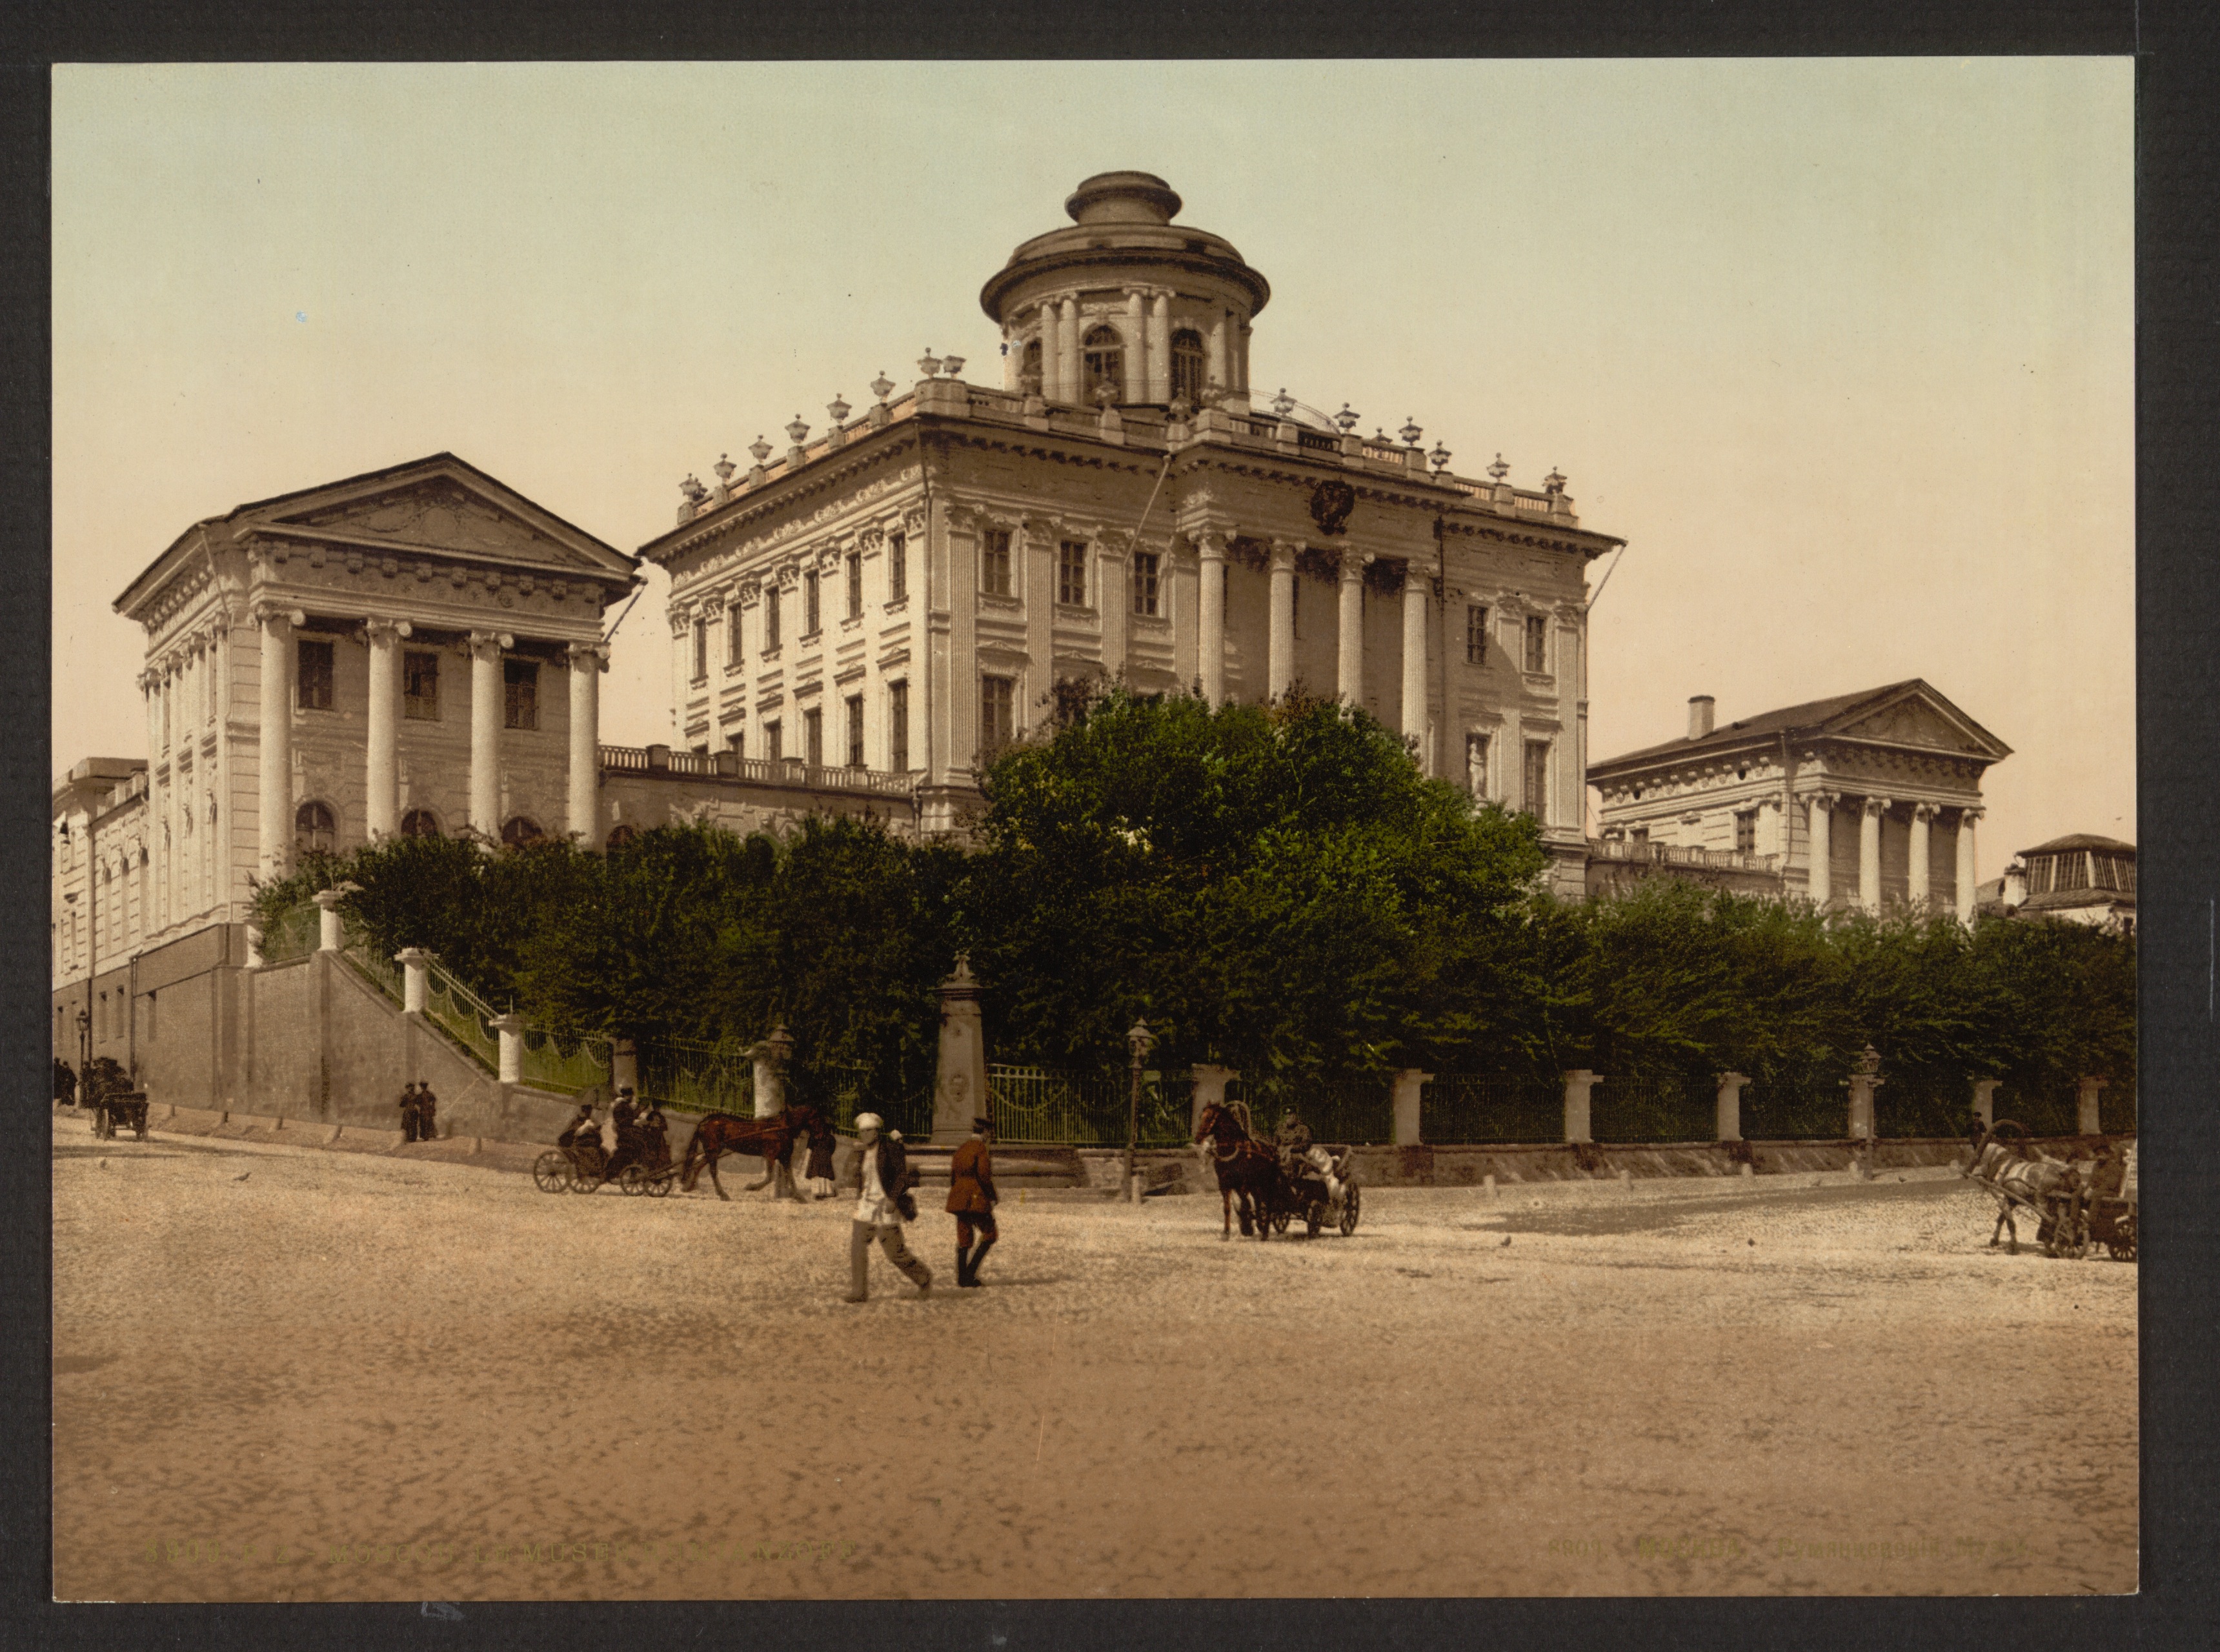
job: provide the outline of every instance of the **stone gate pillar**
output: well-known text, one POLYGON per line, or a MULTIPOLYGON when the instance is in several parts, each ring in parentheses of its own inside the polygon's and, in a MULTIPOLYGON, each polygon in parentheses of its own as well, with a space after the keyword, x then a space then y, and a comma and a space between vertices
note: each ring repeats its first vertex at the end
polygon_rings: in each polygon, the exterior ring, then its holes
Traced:
POLYGON ((1849 1080, 1848 1137, 1852 1139, 1869 1142, 1874 1138, 1874 1092, 1886 1080, 1880 1075, 1880 1052, 1868 1044, 1849 1080))
POLYGON ((638 1094, 638 1061, 637 1046, 633 1039, 620 1038, 611 1040, 611 1092, 630 1086, 638 1094))
POLYGON ((498 1036, 498 1082, 508 1086, 521 1082, 523 1023, 521 1017, 512 1012, 494 1019, 489 1025, 498 1036))
POLYGON ((1994 1094, 2001 1082, 1995 1079, 1980 1079, 1974 1081, 1974 1109, 1985 1130, 1994 1125, 1994 1094))
POLYGON ((320 951, 332 952, 342 950, 344 944, 344 926, 342 919, 337 908, 342 897, 337 890, 327 889, 316 892, 312 898, 320 909, 320 951))
POLYGON ((1217 1065, 1202 1064, 1191 1067, 1190 1074, 1194 1085, 1190 1126, 1191 1132, 1199 1127, 1203 1113, 1210 1105, 1223 1105, 1226 1084, 1240 1076, 1237 1070, 1217 1065))
POLYGON ((1563 1074, 1563 1139, 1568 1143, 1592 1143, 1590 1093, 1595 1085, 1604 1081, 1589 1069, 1573 1069, 1563 1074))
POLYGON ((1740 1123, 1740 1095, 1743 1088, 1750 1082, 1748 1075, 1735 1072, 1718 1074, 1716 1102, 1716 1139, 1722 1142, 1741 1141, 1743 1138, 1740 1123))
POLYGON ((941 1007, 932 1138, 935 1144, 955 1144, 969 1138, 971 1119, 988 1111, 987 1077, 979 985, 970 973, 967 953, 957 953, 954 972, 939 987, 941 1007))
POLYGON ((2100 1110, 2100 1092, 2109 1082, 2105 1077, 2086 1076, 2080 1078, 2078 1090, 2078 1129, 2080 1135, 2090 1136, 2101 1133, 2100 1110))
POLYGON ((793 1047, 793 1039, 783 1025, 775 1026, 770 1035, 749 1049, 753 1066, 753 1113, 757 1119, 772 1118, 783 1113, 786 1107, 785 1084, 788 1060, 793 1047))
POLYGON ((1420 1107, 1423 1085, 1432 1081, 1436 1075, 1416 1069, 1401 1069, 1394 1075, 1393 1094, 1393 1144, 1398 1147, 1419 1145, 1421 1141, 1420 1107))
POLYGON ((425 1013, 428 986, 428 969, 429 954, 421 949, 411 947, 396 953, 393 958, 403 967, 404 1013, 421 1014, 425 1013))

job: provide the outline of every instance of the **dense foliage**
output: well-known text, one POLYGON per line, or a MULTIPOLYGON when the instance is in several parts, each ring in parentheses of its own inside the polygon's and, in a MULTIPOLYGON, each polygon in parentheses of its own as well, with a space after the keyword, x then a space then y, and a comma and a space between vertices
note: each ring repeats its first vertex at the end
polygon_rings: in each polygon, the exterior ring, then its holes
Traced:
POLYGON ((936 987, 964 948, 981 982, 995 1057, 1060 1067, 1123 1065, 1126 1027, 1144 1016, 1158 1040, 1154 1066, 1220 1061, 1258 1082, 1383 1074, 1394 1069, 1552 1075, 1569 1068, 1660 1077, 1738 1070, 1773 1086, 1833 1086, 1868 1043, 1881 1050, 1899 1100, 1963 1096, 1968 1074, 1999 1076, 2016 1093, 2056 1094, 2086 1072, 2133 1084, 2136 976, 2132 940, 2066 923, 1846 915, 1658 879, 1612 899, 1567 903, 1541 891, 1543 855, 1535 825, 1419 775, 1399 739, 1360 710, 1297 697, 1265 708, 1110 692, 1064 698, 1055 728, 1003 752, 982 780, 987 804, 970 851, 891 838, 876 823, 814 818, 783 840, 693 824, 656 828, 602 854, 551 842, 505 849, 436 838, 392 839, 341 857, 318 857, 257 897, 265 924, 322 887, 343 888, 348 916, 385 951, 421 945, 484 996, 556 1032, 747 1043, 783 1021, 803 1063, 857 1063, 903 1094, 930 1081, 937 1027, 936 987))

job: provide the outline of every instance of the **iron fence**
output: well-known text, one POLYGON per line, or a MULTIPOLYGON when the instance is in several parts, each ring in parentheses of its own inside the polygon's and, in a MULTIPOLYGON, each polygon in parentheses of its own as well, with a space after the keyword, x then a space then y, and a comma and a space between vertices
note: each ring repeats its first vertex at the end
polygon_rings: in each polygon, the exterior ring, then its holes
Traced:
POLYGON ((1550 1143, 1562 1138, 1562 1082, 1528 1075, 1450 1074, 1437 1075, 1421 1093, 1420 1139, 1425 1143, 1447 1144, 1550 1143))
POLYGON ((260 954, 265 963, 282 963, 305 957, 317 950, 321 943, 321 909, 312 901, 303 901, 291 907, 264 927, 260 954))
POLYGON ((521 1037, 520 1077, 521 1083, 545 1091, 569 1094, 609 1085, 612 1079, 609 1044, 599 1038, 564 1039, 542 1030, 527 1027, 521 1037))
POLYGON ((427 1017, 454 1038, 474 1057, 490 1071, 499 1071, 499 1038, 490 1025, 499 1014, 435 962, 427 966, 426 1010, 427 1017))
POLYGON ((1356 1075, 1325 1077, 1269 1077, 1244 1083, 1257 1134, 1269 1139, 1285 1113, 1292 1110, 1309 1128, 1315 1141, 1352 1145, 1388 1144, 1394 1140, 1392 1082, 1384 1076, 1356 1075))
POLYGON ((2079 1133, 2078 1086, 2067 1084, 2017 1086, 2008 1083, 1999 1087, 1992 1097, 1994 1119, 2016 1120, 2032 1136, 2061 1136, 2079 1133))
POLYGON ((731 1039, 713 1044, 675 1038, 641 1040, 637 1045, 636 1089, 639 1100, 692 1113, 724 1112, 747 1118, 753 1115, 753 1063, 749 1046, 731 1039))
POLYGON ((1847 1088, 1838 1082, 1758 1080, 1744 1087, 1740 1094, 1740 1129, 1743 1138, 1756 1140, 1843 1140, 1848 1138, 1849 1099, 1847 1088))
MULTIPOLYGON (((1012 1144, 1124 1146, 1133 1122, 1131 1069, 1064 1071, 994 1063, 988 1069, 988 1109, 999 1139, 1012 1144)), ((1144 1069, 1139 1100, 1138 1142, 1148 1146, 1178 1146, 1190 1140, 1192 1080, 1144 1069)))
MULTIPOLYGON (((1963 1074, 1906 1068, 1884 1071, 1874 1095, 1874 1131, 1877 1138, 1936 1138, 1965 1135, 1974 1116, 1973 1082, 1963 1074)), ((1842 1091, 1846 1119, 1849 1092, 1846 1086, 1842 1091)))
POLYGON ((1707 1142, 1716 1138, 1716 1082, 1709 1075, 1605 1075, 1590 1093, 1590 1135, 1599 1143, 1707 1142))

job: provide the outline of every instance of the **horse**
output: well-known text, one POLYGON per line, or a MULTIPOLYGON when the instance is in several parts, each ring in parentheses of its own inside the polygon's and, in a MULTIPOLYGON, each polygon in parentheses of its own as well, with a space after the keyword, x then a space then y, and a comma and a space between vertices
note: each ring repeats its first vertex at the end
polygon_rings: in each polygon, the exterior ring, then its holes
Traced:
POLYGON ((2018 1254, 2013 1206, 2022 1202, 2040 1213, 2036 1237, 2055 1255, 2051 1242, 2058 1220, 2050 1212, 2054 1200, 2065 1199, 2070 1214, 2073 1198, 2081 1190, 2079 1175, 2072 1165, 2042 1156, 2028 1156, 2024 1128, 2011 1120, 2001 1120, 1991 1127, 1960 1157, 1959 1175, 1976 1181, 1998 1199, 2000 1211, 1988 1245, 1996 1246, 2001 1235, 2009 1235, 2008 1254, 2018 1254), (2017 1133, 2017 1138, 2001 1133, 2008 1130, 2017 1133))
POLYGON ((1225 1220, 1222 1239, 1230 1240, 1237 1200, 1242 1234, 1266 1240, 1269 1233, 1269 1214, 1281 1175, 1276 1156, 1269 1147, 1253 1139, 1233 1111, 1220 1101, 1207 1104, 1198 1119, 1194 1139, 1199 1146, 1207 1140, 1223 1200, 1225 1220))
POLYGON ((761 1119, 745 1119, 726 1113, 712 1113, 702 1118, 684 1151, 680 1183, 682 1190, 691 1192, 705 1166, 719 1199, 729 1200, 717 1175, 717 1160, 725 1153, 761 1154, 765 1165, 765 1177, 745 1187, 745 1191, 758 1191, 778 1178, 782 1184, 774 1197, 789 1196, 786 1162, 798 1135, 816 1142, 831 1132, 831 1125, 818 1109, 808 1103, 795 1103, 778 1114, 761 1119))

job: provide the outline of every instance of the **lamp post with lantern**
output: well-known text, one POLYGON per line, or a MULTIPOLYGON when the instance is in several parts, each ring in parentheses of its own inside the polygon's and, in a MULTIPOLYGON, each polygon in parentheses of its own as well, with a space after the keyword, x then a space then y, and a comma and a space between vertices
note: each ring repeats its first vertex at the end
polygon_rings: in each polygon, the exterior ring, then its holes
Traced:
POLYGON ((1129 1132, 1125 1166, 1128 1198, 1138 1203, 1138 1187, 1136 1167, 1138 1110, 1144 1063, 1155 1040, 1144 1019, 1138 1019, 1126 1035, 1131 1054, 1131 1074, 1129 1132))

